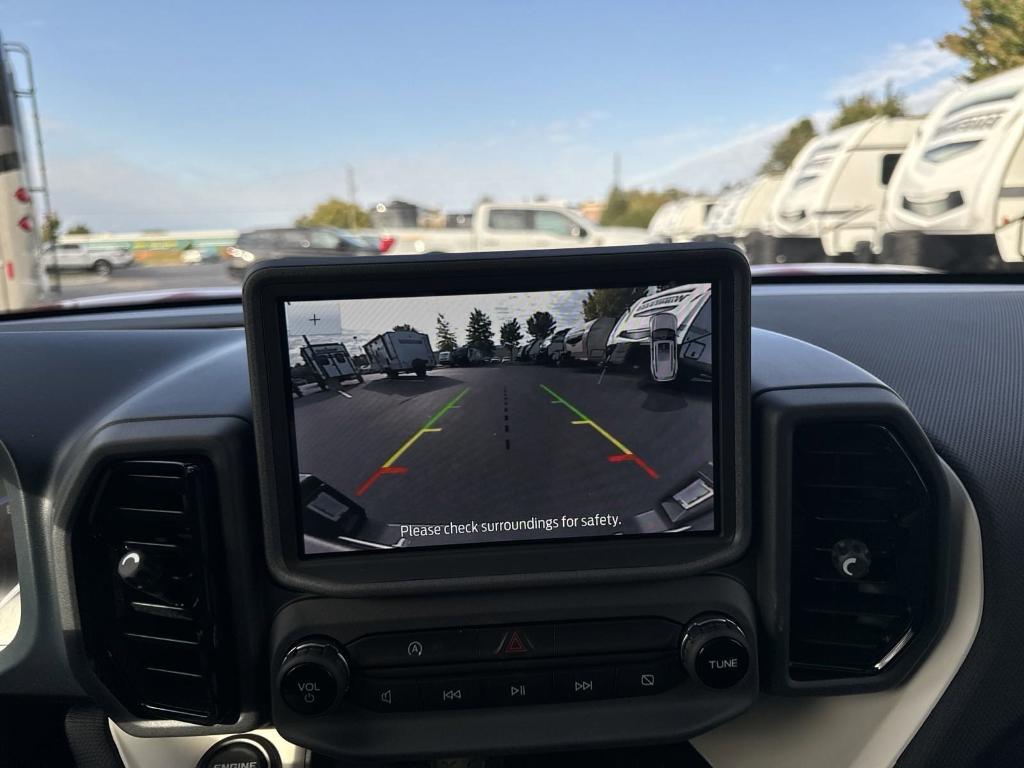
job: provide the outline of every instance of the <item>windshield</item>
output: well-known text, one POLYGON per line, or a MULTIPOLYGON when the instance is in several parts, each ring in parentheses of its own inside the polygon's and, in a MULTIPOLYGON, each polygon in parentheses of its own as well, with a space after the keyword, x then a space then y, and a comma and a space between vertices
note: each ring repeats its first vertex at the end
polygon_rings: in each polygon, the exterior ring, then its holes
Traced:
POLYGON ((213 5, 187 1, 170 5, 33 3, 5 14, 0 40, 0 312, 235 296, 254 263, 294 255, 318 258, 723 241, 741 248, 757 272, 817 275, 890 272, 1008 273, 1024 267, 1024 29, 1019 26, 1024 0, 1002 0, 1007 12, 991 13, 981 0, 911 0, 899 5, 873 0, 851 7, 801 0, 785 4, 741 3, 534 4, 514 15, 502 4, 447 2, 382 9, 371 4, 230 2, 213 5))

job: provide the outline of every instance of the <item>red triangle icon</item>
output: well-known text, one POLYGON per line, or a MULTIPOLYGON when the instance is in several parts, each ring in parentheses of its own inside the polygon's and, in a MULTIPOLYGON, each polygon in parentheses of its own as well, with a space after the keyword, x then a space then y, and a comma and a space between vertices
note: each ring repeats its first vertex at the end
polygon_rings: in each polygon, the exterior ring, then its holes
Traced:
POLYGON ((504 645, 502 652, 506 654, 517 653, 523 653, 529 650, 517 631, 513 631, 508 637, 504 645))

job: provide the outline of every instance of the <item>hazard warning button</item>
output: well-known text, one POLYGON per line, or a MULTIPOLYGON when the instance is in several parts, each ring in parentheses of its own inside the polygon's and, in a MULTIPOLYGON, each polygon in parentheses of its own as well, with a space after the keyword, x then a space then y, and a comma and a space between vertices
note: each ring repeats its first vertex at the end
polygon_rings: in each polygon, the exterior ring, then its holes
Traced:
POLYGON ((529 658, 553 655, 554 648, 553 627, 549 625, 526 625, 483 629, 478 632, 479 657, 509 660, 519 658, 529 658))

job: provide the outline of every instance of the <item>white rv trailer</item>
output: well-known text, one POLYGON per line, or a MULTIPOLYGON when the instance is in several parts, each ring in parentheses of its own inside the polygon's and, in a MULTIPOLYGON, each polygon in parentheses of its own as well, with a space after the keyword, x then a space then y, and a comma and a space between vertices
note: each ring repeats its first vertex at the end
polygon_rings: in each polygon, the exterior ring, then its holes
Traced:
MULTIPOLYGON (((615 325, 607 339, 606 358, 608 363, 615 365, 626 363, 631 351, 650 346, 651 338, 651 317, 665 313, 672 313, 676 318, 681 363, 691 362, 696 367, 702 367, 705 360, 710 362, 710 327, 700 330, 693 328, 695 320, 707 304, 712 292, 709 284, 688 284, 663 290, 637 300, 622 316, 615 325)), ((701 326, 710 326, 710 314, 706 311, 703 316, 707 320, 701 326)))
POLYGON ((599 317, 574 327, 567 332, 564 338, 565 354, 576 362, 600 362, 604 360, 606 348, 610 333, 617 322, 617 318, 599 317))
MULTIPOLYGON (((22 53, 28 64, 28 51, 18 44, 0 44, 0 311, 15 311, 33 306, 46 294, 48 282, 40 261, 40 242, 37 230, 38 223, 34 208, 33 192, 42 191, 42 187, 30 184, 28 169, 30 156, 26 152, 24 132, 22 128, 18 98, 19 90, 16 85, 9 55, 12 50, 22 53)), ((34 94, 34 85, 22 93, 34 94)), ((41 162, 37 151, 37 164, 41 162)))
POLYGON ((435 368, 435 359, 428 335, 415 331, 391 331, 379 335, 367 342, 363 347, 365 354, 373 362, 390 378, 396 378, 403 373, 414 373, 420 377, 426 376, 428 370, 435 368))
POLYGON ((648 234, 650 238, 670 242, 689 242, 697 239, 706 233, 706 222, 709 214, 715 203, 715 198, 706 196, 694 196, 664 203, 655 213, 648 226, 648 234))
POLYGON ((706 229, 708 234, 707 239, 722 240, 736 243, 745 251, 751 263, 771 263, 775 255, 771 252, 770 241, 766 234, 772 205, 783 178, 782 173, 760 175, 720 196, 708 216, 706 229))
POLYGON ((890 118, 878 117, 843 127, 809 142, 799 154, 782 181, 772 207, 771 224, 776 260, 790 262, 834 260, 847 261, 873 261, 880 248, 886 187, 900 158, 921 122, 920 118, 890 118))
POLYGON ((1024 67, 998 74, 949 94, 933 108, 893 175, 885 208, 884 261, 963 271, 983 270, 1024 261, 1024 67))

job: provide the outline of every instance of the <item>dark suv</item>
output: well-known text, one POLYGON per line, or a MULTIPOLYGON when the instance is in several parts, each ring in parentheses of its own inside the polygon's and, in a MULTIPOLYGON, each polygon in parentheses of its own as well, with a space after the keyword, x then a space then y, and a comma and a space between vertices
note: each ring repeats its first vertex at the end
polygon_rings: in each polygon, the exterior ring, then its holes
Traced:
POLYGON ((335 256, 340 255, 375 256, 381 253, 377 238, 369 236, 360 236, 344 230, 330 227, 304 227, 296 228, 262 229, 242 233, 234 246, 225 249, 229 257, 227 264, 229 273, 241 278, 253 263, 264 260, 289 256, 335 256))

